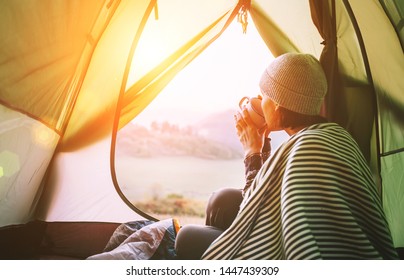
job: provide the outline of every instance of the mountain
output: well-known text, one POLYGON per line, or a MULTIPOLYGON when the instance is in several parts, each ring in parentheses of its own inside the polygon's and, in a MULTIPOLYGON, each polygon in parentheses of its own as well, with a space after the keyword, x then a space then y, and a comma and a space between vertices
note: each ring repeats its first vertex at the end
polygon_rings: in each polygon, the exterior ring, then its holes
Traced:
POLYGON ((235 111, 231 110, 226 110, 211 115, 201 121, 197 122, 194 126, 196 130, 200 132, 203 136, 211 140, 224 144, 241 153, 243 153, 242 148, 237 135, 234 121, 234 117, 235 111))
MULTIPOLYGON (((197 130, 202 132, 205 137, 212 140, 222 143, 243 154, 242 147, 237 135, 234 120, 234 114, 237 112, 233 110, 227 110, 213 114, 199 122, 197 122, 194 126, 197 130)), ((280 145, 286 141, 290 137, 283 131, 276 131, 270 133, 272 151, 275 151, 280 145)))

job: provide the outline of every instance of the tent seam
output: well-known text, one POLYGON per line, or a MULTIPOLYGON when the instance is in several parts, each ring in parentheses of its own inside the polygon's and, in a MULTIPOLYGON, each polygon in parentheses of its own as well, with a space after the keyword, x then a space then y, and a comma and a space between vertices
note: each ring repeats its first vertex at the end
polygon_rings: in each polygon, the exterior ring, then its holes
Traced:
POLYGON ((29 112, 11 105, 11 104, 2 100, 0 100, 0 104, 10 109, 11 110, 18 112, 27 116, 30 118, 35 120, 41 123, 53 131, 61 137, 62 136, 62 132, 52 125, 41 118, 34 115, 35 114, 29 113, 29 112))

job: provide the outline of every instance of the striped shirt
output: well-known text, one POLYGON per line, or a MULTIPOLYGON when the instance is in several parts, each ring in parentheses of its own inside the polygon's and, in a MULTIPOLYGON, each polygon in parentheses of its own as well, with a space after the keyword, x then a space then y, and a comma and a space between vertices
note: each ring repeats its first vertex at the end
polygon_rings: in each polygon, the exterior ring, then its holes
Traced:
POLYGON ((238 214, 232 225, 207 249, 202 258, 207 259, 394 259, 398 258, 394 248, 388 226, 371 172, 358 146, 346 130, 334 123, 323 123, 311 126, 295 134, 276 151, 263 165, 251 185, 246 192, 238 214))

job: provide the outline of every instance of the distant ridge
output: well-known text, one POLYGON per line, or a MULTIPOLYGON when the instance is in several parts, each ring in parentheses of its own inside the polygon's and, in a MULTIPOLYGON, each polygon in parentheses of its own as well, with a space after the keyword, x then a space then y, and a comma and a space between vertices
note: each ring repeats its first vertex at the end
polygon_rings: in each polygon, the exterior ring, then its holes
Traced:
POLYGON ((120 130, 118 134, 116 151, 120 155, 125 155, 138 157, 177 156, 190 156, 208 159, 237 159, 243 157, 242 147, 237 138, 234 125, 233 116, 234 112, 228 110, 211 115, 193 125, 181 129, 178 125, 167 122, 160 123, 154 122, 148 127, 140 125, 134 123, 130 123, 120 130))

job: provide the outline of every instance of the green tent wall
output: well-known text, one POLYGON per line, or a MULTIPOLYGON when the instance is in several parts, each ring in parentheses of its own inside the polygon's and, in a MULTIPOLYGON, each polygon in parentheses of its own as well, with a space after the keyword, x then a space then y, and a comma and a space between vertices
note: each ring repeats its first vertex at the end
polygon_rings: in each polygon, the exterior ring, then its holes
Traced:
POLYGON ((36 219, 47 221, 105 221, 120 222, 142 218, 119 191, 114 173, 114 148, 116 132, 139 114, 170 81, 180 71, 224 32, 229 24, 235 20, 240 10, 247 9, 262 38, 274 56, 287 52, 308 52, 319 58, 325 68, 330 87, 323 110, 329 119, 338 122, 348 129, 357 141, 373 169, 396 247, 404 247, 404 224, 401 217, 404 212, 404 80, 403 31, 404 3, 398 0, 349 0, 289 0, 285 1, 265 0, 245 1, 219 0, 163 0, 53 1, 25 0, 21 1, 0 1, 0 226, 20 224, 36 219), (157 61, 147 61, 151 58, 142 54, 140 45, 149 43, 162 44, 152 37, 157 31, 177 36, 160 52, 157 61), (104 160, 94 165, 83 165, 83 174, 70 172, 69 165, 82 161, 84 153, 91 154, 94 145, 102 146, 105 153, 96 155, 104 160), (93 178, 100 175, 106 186, 93 186, 93 178))

